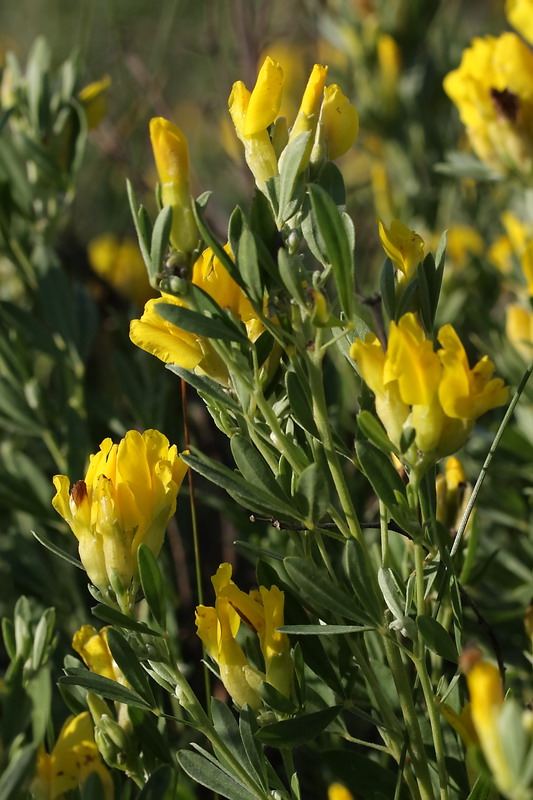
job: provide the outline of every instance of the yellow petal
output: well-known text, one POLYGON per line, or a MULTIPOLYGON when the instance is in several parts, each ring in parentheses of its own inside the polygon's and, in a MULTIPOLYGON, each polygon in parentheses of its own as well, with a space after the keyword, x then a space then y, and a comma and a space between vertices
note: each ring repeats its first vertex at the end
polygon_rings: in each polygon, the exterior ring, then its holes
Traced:
POLYGON ((377 337, 373 333, 368 333, 364 340, 356 338, 350 348, 350 356, 356 363, 362 378, 376 396, 380 396, 384 394, 383 372, 385 361, 385 354, 381 345, 377 337))
POLYGON ((505 13, 509 23, 531 44, 533 44, 533 9, 531 0, 506 0, 505 7, 505 13))
POLYGON ((326 140, 328 157, 330 160, 334 160, 348 151, 354 143, 359 129, 359 121, 357 111, 340 89, 338 85, 334 84, 325 88, 320 118, 326 140))
POLYGON ((92 625, 84 625, 75 633, 72 642, 72 648, 80 655, 87 666, 93 672, 103 676, 112 680, 117 680, 116 672, 112 656, 107 643, 107 638, 105 634, 105 628, 98 632, 92 625))
POLYGON ((423 331, 414 314, 409 313, 402 316, 398 324, 391 322, 383 379, 385 384, 392 380, 397 380, 401 399, 408 405, 430 406, 438 387, 441 374, 441 365, 430 341, 426 339, 423 331))
POLYGON ((103 763, 94 740, 94 731, 91 716, 87 711, 74 717, 70 717, 65 723, 59 735, 51 755, 51 800, 83 784, 91 773, 96 772, 102 781, 106 800, 110 800, 113 796, 113 785, 111 777, 103 763))
POLYGON ((266 129, 277 117, 281 103, 283 87, 283 72, 279 64, 267 56, 259 72, 256 83, 249 100, 243 132, 244 136, 249 136, 266 129))
POLYGON ((387 255, 398 269, 405 275, 407 279, 411 278, 417 265, 422 261, 424 252, 424 241, 416 232, 408 229, 401 221, 394 219, 388 229, 382 221, 378 220, 379 235, 383 247, 387 255))
POLYGON ((130 324, 130 338, 134 344, 154 355, 165 363, 174 363, 186 369, 193 369, 203 360, 203 353, 195 336, 166 321, 156 311, 157 304, 161 302, 170 303, 181 305, 176 299, 169 295, 165 295, 160 299, 151 300, 146 304, 144 312, 140 320, 132 320, 130 324))

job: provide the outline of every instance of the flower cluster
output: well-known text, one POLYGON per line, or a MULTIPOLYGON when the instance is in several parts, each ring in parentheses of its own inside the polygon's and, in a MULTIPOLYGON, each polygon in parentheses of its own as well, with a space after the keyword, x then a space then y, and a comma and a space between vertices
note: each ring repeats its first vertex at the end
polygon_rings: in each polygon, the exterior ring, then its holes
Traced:
POLYGON ((176 510, 176 497, 187 468, 179 457, 175 446, 170 446, 166 437, 157 431, 149 430, 143 434, 130 430, 117 446, 108 438, 101 443, 99 452, 91 456, 85 479, 76 481, 71 487, 67 475, 56 475, 53 480, 56 492, 52 502, 55 509, 66 521, 78 540, 80 558, 92 583, 107 597, 111 588, 121 604, 129 602, 128 597, 136 589, 137 571, 136 555, 140 544, 145 543, 156 556, 160 552, 167 523, 176 510))
MULTIPOLYGON (((530 175, 533 169, 533 53, 515 33, 507 32, 498 37, 489 36, 474 39, 470 47, 465 50, 459 67, 448 74, 444 81, 444 90, 457 106, 474 150, 478 157, 499 173, 515 172, 530 175)), ((511 23, 520 29, 532 10, 523 2, 508 2, 507 10, 511 23)), ((531 34, 531 22, 524 26, 524 34, 531 34)))
POLYGON ((437 335, 442 348, 436 352, 415 315, 408 312, 397 323, 391 322, 388 345, 385 351, 375 335, 369 333, 365 340, 356 339, 350 351, 362 377, 376 396, 376 410, 392 442, 399 447, 403 431, 410 428, 415 430, 416 455, 406 455, 406 459, 417 462, 421 455, 424 462, 455 452, 465 441, 476 419, 490 409, 507 402, 508 391, 501 379, 492 377, 494 366, 486 355, 471 369, 462 343, 451 325, 444 325, 437 335))
POLYGON ((267 56, 259 72, 254 89, 251 93, 241 80, 234 84, 229 99, 229 109, 236 132, 244 147, 245 158, 259 188, 265 192, 267 182, 278 175, 287 146, 302 134, 309 134, 308 142, 300 166, 302 171, 311 160, 318 160, 324 156, 333 161, 350 149, 358 133, 358 116, 355 109, 336 84, 326 86, 327 67, 315 64, 310 76, 295 120, 289 132, 285 118, 278 118, 282 97, 284 80, 283 71, 279 63, 267 56))
POLYGON ((275 586, 268 589, 262 586, 248 594, 241 591, 231 579, 232 569, 230 564, 225 563, 220 566, 212 580, 216 596, 215 607, 199 605, 195 614, 198 633, 209 655, 218 665, 222 682, 235 703, 241 707, 247 704, 257 710, 261 704, 259 689, 262 682, 266 681, 287 698, 291 696, 293 680, 293 665, 288 637, 276 630, 284 624, 284 593, 275 586), (264 672, 252 666, 237 639, 241 621, 245 622, 258 637, 265 668, 264 672))

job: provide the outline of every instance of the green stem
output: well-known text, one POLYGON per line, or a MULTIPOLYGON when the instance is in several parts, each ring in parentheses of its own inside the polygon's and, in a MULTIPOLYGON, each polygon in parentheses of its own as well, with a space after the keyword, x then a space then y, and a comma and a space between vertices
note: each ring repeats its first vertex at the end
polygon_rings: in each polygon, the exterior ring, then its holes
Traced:
POLYGON ((422 688, 428 711, 438 770, 440 789, 440 796, 441 800, 448 800, 448 776, 445 758, 445 753, 441 727, 441 720, 439 712, 434 696, 433 690, 424 659, 414 659, 415 664, 422 688))
POLYGON ((384 645, 386 656, 393 676, 409 739, 409 749, 422 800, 435 800, 427 761, 424 748, 419 722, 413 700, 413 696, 406 673, 404 664, 397 646, 389 636, 384 636, 384 645))
POLYGON ((322 370, 321 366, 323 356, 320 351, 321 332, 319 328, 316 338, 314 356, 307 356, 307 363, 310 387, 312 396, 314 417, 323 447, 325 455, 335 486, 343 512, 346 518, 351 535, 358 540, 365 552, 367 548, 349 491, 346 482, 334 444, 331 428, 329 424, 327 408, 323 384, 322 370))
POLYGON ((379 503, 380 523, 381 547, 382 568, 388 568, 390 565, 390 549, 389 544, 388 513, 383 502, 380 499, 379 503))

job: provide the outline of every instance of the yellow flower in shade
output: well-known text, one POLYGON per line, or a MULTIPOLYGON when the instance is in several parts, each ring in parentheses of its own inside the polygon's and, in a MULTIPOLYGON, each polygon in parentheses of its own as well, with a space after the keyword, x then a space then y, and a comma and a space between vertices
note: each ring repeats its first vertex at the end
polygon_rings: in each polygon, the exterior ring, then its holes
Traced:
POLYGON ((519 37, 509 32, 497 38, 490 36, 474 39, 470 47, 464 51, 460 66, 445 77, 444 90, 457 106, 474 150, 478 156, 497 172, 504 173, 511 171, 529 174, 533 166, 533 54, 519 37))
MULTIPOLYGON (((438 474, 436 480, 436 498, 437 504, 436 517, 452 534, 457 530, 472 492, 472 487, 467 482, 462 463, 456 457, 450 457, 446 461, 444 474, 438 474)), ((471 526, 470 519, 466 530, 469 531, 471 526)))
POLYGON ((111 79, 109 75, 105 75, 101 80, 90 83, 79 92, 78 98, 84 109, 88 128, 93 129, 97 127, 107 114, 107 92, 111 85, 111 79))
POLYGON ((413 278, 416 268, 424 256, 424 240, 416 232, 409 229, 399 220, 393 219, 388 229, 382 221, 378 219, 378 227, 381 243, 387 255, 402 274, 401 281, 409 281, 413 278))
MULTIPOLYGON (((172 295, 162 293, 161 297, 148 301, 141 318, 130 323, 130 337, 133 343, 167 363, 176 364, 188 370, 196 369, 223 383, 228 381, 227 366, 217 354, 208 340, 180 328, 164 319, 157 311, 158 304, 165 303, 183 307, 187 305, 185 301, 172 295)), ((246 325, 247 333, 251 341, 255 341, 263 330, 263 326, 246 295, 230 275, 220 260, 208 248, 200 256, 194 264, 191 282, 205 291, 223 308, 228 310, 246 325)), ((224 249, 231 255, 229 244, 224 249)))
POLYGON ((330 159, 338 157, 352 145, 357 134, 358 124, 357 114, 337 86, 325 87, 327 67, 315 63, 307 84, 296 119, 288 136, 286 123, 278 118, 284 85, 283 70, 278 62, 267 55, 259 72, 255 86, 251 94, 242 81, 234 83, 229 99, 229 109, 236 132, 244 147, 245 158, 259 188, 265 192, 268 180, 280 174, 278 164, 282 166, 286 145, 302 133, 311 132, 309 144, 300 163, 301 171, 307 166, 315 143, 320 152, 320 140, 325 138, 330 159))
POLYGON ((121 606, 128 608, 135 593, 137 582, 137 549, 142 542, 157 556, 161 548, 167 523, 175 512, 177 493, 186 471, 186 466, 179 457, 175 445, 171 446, 164 435, 155 430, 149 430, 142 434, 137 431, 129 431, 119 444, 113 444, 110 438, 101 443, 99 452, 91 456, 85 479, 79 480, 70 488, 69 479, 63 475, 56 475, 53 480, 56 492, 51 504, 69 525, 78 540, 80 559, 92 583, 108 598, 111 587, 121 606))
POLYGON ((478 257, 482 255, 485 248, 483 239, 479 233, 471 226, 465 225, 452 225, 449 229, 447 235, 446 255, 453 266, 458 269, 464 268, 473 257, 478 257))
POLYGON ((531 44, 533 44, 533 4, 532 0, 506 0, 505 7, 505 12, 508 22, 531 44))
POLYGON ((187 254, 191 252, 197 247, 199 236, 193 213, 189 185, 189 161, 187 141, 183 133, 178 127, 162 117, 155 117, 150 120, 150 136, 161 188, 161 195, 163 206, 171 206, 173 214, 170 240, 173 247, 179 252, 187 254))
POLYGON ((506 335, 510 342, 526 362, 529 362, 533 356, 533 312, 530 308, 526 308, 516 304, 508 306, 506 310, 506 335))
POLYGON ((262 587, 247 594, 238 589, 231 579, 232 571, 231 565, 222 563, 212 581, 216 596, 215 607, 198 606, 196 613, 197 631, 209 654, 218 665, 221 679, 226 689, 237 705, 242 706, 246 704, 257 710, 262 702, 258 691, 261 682, 266 681, 287 697, 291 697, 293 680, 293 666, 288 637, 276 630, 284 624, 284 593, 274 586, 269 589, 262 587), (250 665, 241 647, 236 640, 242 619, 258 636, 266 672, 261 672, 250 665))
POLYGON ((444 703, 440 705, 440 709, 446 720, 461 738, 466 747, 479 744, 479 740, 476 732, 472 718, 472 710, 470 702, 466 704, 459 713, 455 711, 447 704, 444 703))
POLYGON ((356 800, 352 794, 342 783, 334 782, 329 786, 328 791, 328 800, 356 800))
POLYGON ((123 674, 114 660, 109 648, 107 640, 107 627, 103 628, 99 631, 90 625, 83 625, 74 635, 72 642, 72 647, 81 657, 88 668, 93 672, 109 679, 125 684, 126 682, 123 674))
POLYGON ((131 302, 141 307, 155 294, 149 283, 145 264, 137 243, 129 237, 120 240, 112 234, 103 234, 90 242, 88 246, 89 263, 97 275, 113 286, 117 291, 131 302))
POLYGON ((394 38, 388 34, 381 34, 377 40, 377 57, 379 68, 384 102, 393 110, 397 104, 398 96, 398 83, 401 71, 402 61, 400 48, 394 38))
POLYGON ((498 724, 504 703, 504 697, 501 676, 496 666, 479 658, 468 671, 466 677, 470 696, 471 718, 482 750, 488 765, 491 770, 499 789, 505 794, 514 785, 505 756, 501 733, 498 724))
POLYGON ((94 730, 91 716, 87 711, 74 717, 69 717, 63 726, 50 755, 41 750, 37 760, 36 774, 31 789, 35 800, 62 800, 66 793, 82 786, 92 773, 97 773, 102 784, 104 800, 113 800, 114 792, 111 775, 102 760, 94 739, 94 730))
POLYGON ((464 349, 452 326, 447 325, 440 329, 438 337, 443 348, 435 352, 414 313, 407 313, 396 323, 391 321, 388 345, 386 352, 373 334, 368 335, 365 340, 355 339, 350 352, 363 379, 376 396, 376 410, 392 442, 398 446, 404 428, 415 428, 416 455, 406 455, 406 461, 416 461, 421 453, 431 458, 437 458, 455 452, 466 440, 475 419, 486 411, 506 402, 508 391, 502 380, 491 378, 494 368, 487 357, 482 358, 471 371, 464 349))

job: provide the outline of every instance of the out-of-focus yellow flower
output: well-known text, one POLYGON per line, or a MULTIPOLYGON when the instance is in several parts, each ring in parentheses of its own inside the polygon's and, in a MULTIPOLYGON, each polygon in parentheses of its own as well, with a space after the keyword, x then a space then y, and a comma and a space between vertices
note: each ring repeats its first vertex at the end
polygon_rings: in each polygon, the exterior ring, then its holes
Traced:
POLYGON ((149 430, 142 434, 137 431, 129 431, 117 446, 108 438, 101 443, 99 452, 91 456, 85 479, 76 481, 70 489, 70 480, 65 475, 56 475, 53 480, 56 492, 51 504, 69 525, 78 540, 80 558, 89 578, 105 597, 113 590, 121 606, 127 608, 134 595, 137 579, 137 567, 136 558, 139 545, 144 542, 156 557, 161 548, 167 523, 175 512, 177 493, 186 471, 186 464, 179 458, 175 444, 170 446, 167 437, 155 430, 149 430))
POLYGON ((196 622, 199 635, 209 654, 218 665, 221 679, 226 689, 237 705, 242 706, 246 704, 257 710, 261 703, 259 689, 261 682, 266 681, 286 697, 291 697, 293 680, 293 665, 288 637, 276 630, 284 624, 284 593, 274 586, 269 589, 262 587, 247 594, 241 591, 231 579, 232 567, 227 563, 221 565, 212 580, 216 595, 215 607, 198 606, 196 613, 196 622), (242 619, 258 636, 265 665, 265 674, 251 666, 236 639, 242 619))
POLYGON ((105 75, 101 80, 90 83, 79 92, 78 98, 84 109, 88 128, 93 129, 97 127, 107 114, 107 92, 111 85, 112 81, 110 75, 105 75))
MULTIPOLYGON (((438 474, 436 480, 436 498, 437 504, 436 517, 451 533, 455 533, 460 523, 472 492, 472 487, 467 481, 462 464, 456 457, 450 457, 446 461, 444 474, 438 474)), ((467 534, 471 527, 471 518, 468 523, 467 534)))
POLYGON ((476 154, 493 169, 501 173, 514 171, 529 175, 533 167, 533 53, 515 34, 508 32, 497 38, 489 36, 474 39, 470 47, 465 50, 459 68, 449 73, 444 79, 444 89, 457 107, 476 154))
MULTIPOLYGON (((167 363, 176 364, 186 369, 196 369, 221 382, 226 382, 228 378, 227 367, 215 351, 208 339, 186 331, 167 321, 157 313, 157 304, 164 303, 186 307, 185 300, 163 293, 161 297, 148 301, 141 318, 130 323, 130 337, 133 343, 167 363)), ((240 320, 245 323, 250 340, 255 341, 264 329, 249 300, 211 249, 207 248, 195 262, 192 275, 192 283, 207 292, 221 307, 230 311, 240 320)), ((224 249, 231 255, 229 244, 224 249)))
POLYGON ((454 730, 458 733, 466 747, 479 744, 479 740, 473 722, 471 704, 467 703, 458 715, 449 705, 444 703, 440 705, 440 709, 444 717, 454 730))
POLYGON ((383 93, 384 99, 387 104, 393 105, 397 99, 398 83, 401 70, 401 53, 397 43, 393 37, 387 34, 382 34, 378 37, 377 44, 377 55, 383 93))
POLYGON ((487 257, 490 263, 494 265, 502 274, 507 275, 512 271, 513 247, 509 238, 506 234, 502 234, 492 243, 487 252, 487 257))
POLYGON ((282 165, 286 145, 302 133, 311 132, 309 144, 299 166, 302 170, 307 166, 315 145, 317 154, 321 154, 321 143, 325 140, 329 159, 336 158, 352 146, 357 134, 358 126, 357 114, 337 86, 325 87, 327 67, 315 63, 308 82, 293 126, 287 138, 285 124, 278 118, 284 84, 283 71, 278 62, 267 55, 259 72, 255 87, 251 94, 242 81, 234 83, 229 99, 229 110, 238 137, 244 145, 245 158, 259 188, 265 192, 268 180, 280 174, 278 164, 282 165))
POLYGON ((108 645, 107 638, 107 627, 103 628, 99 631, 90 625, 83 625, 74 635, 72 641, 72 648, 79 654, 90 671, 112 680, 125 684, 126 682, 123 674, 114 660, 108 645))
POLYGON ((510 24, 531 44, 533 44, 533 4, 532 0, 506 0, 505 7, 506 16, 510 24))
POLYGON ((155 117, 150 120, 150 136, 155 160, 161 186, 161 195, 163 206, 171 206, 173 215, 170 239, 172 246, 179 252, 187 254, 193 251, 198 243, 199 236, 193 213, 189 185, 189 161, 187 141, 183 133, 176 125, 161 117, 155 117))
POLYGON ((506 336, 514 347, 526 362, 530 361, 533 355, 533 311, 517 304, 513 304, 506 307, 506 336))
POLYGON ((424 256, 424 240, 416 232, 409 229, 399 220, 393 219, 388 229, 382 221, 378 219, 379 236, 383 247, 387 255, 401 273, 400 281, 408 282, 413 278, 416 268, 424 256))
POLYGON ((520 257, 533 232, 530 229, 514 212, 507 210, 501 214, 500 219, 514 251, 520 257))
POLYGON ((464 442, 469 434, 475 419, 488 410, 506 402, 509 393, 502 380, 492 378, 494 367, 485 355, 474 368, 470 370, 463 346, 451 325, 442 327, 437 335, 442 348, 435 352, 415 315, 408 312, 397 323, 391 322, 388 345, 386 353, 373 333, 368 335, 365 340, 355 339, 350 351, 362 377, 376 396, 376 410, 392 442, 398 446, 404 428, 415 428, 415 453, 404 457, 416 463, 420 457, 431 460, 455 452, 464 442))
POLYGON ((31 786, 31 790, 36 800, 61 800, 67 792, 82 786, 92 773, 97 773, 101 782, 105 800, 113 800, 114 794, 112 778, 101 758, 94 739, 94 729, 90 714, 85 712, 69 717, 63 726, 50 755, 41 750, 37 760, 36 774, 31 786))
POLYGON ((446 253, 448 258, 454 267, 458 269, 464 268, 472 257, 481 256, 485 247, 483 239, 479 233, 472 226, 466 225, 453 225, 448 228, 446 253))
POLYGON ((500 729, 498 723, 504 704, 504 697, 501 676, 496 666, 479 658, 471 667, 466 676, 470 699, 472 720, 482 751, 499 788, 505 795, 512 786, 513 782, 505 756, 500 729))
POLYGON ((103 234, 90 242, 88 246, 89 263, 94 271, 111 285, 121 294, 131 302, 141 307, 155 294, 149 283, 145 264, 136 241, 128 237, 120 240, 112 234, 103 234))
POLYGON ((328 800, 356 800, 352 794, 342 783, 334 782, 329 786, 328 791, 328 800))

